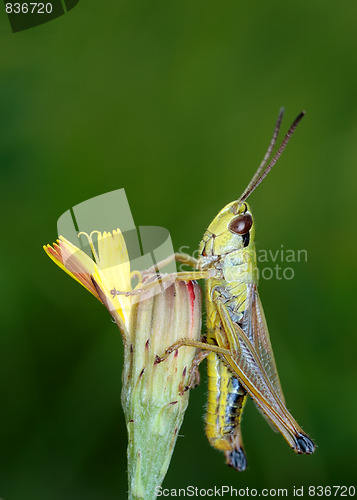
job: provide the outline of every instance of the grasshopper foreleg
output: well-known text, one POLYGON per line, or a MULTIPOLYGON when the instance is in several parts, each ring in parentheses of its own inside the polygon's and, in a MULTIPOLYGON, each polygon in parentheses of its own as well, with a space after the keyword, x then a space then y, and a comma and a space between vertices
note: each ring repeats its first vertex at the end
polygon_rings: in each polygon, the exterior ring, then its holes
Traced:
POLYGON ((111 290, 111 295, 115 296, 118 295, 130 296, 137 295, 150 291, 158 292, 162 292, 177 280, 184 281, 188 281, 200 279, 206 279, 212 277, 213 275, 212 271, 206 270, 208 271, 196 271, 184 272, 173 273, 161 276, 154 274, 155 280, 149 283, 143 283, 141 287, 130 291, 119 291, 115 289, 115 288, 111 290))
POLYGON ((132 274, 132 277, 138 277, 139 281, 136 289, 129 291, 118 291, 115 288, 111 290, 111 294, 114 298, 117 295, 123 295, 127 296, 138 295, 144 292, 152 290, 156 288, 160 291, 165 291, 166 288, 176 280, 188 281, 213 277, 215 273, 211 271, 185 271, 163 275, 158 274, 158 271, 170 263, 174 260, 197 269, 197 259, 185 253, 174 253, 157 263, 153 266, 141 272, 135 270, 132 274), (156 280, 143 283, 143 279, 151 279, 154 278, 156 280))
POLYGON ((160 269, 168 265, 174 260, 183 264, 189 265, 193 268, 197 268, 197 259, 196 259, 188 254, 182 253, 174 253, 162 260, 156 263, 156 264, 141 273, 145 276, 156 272, 160 269))

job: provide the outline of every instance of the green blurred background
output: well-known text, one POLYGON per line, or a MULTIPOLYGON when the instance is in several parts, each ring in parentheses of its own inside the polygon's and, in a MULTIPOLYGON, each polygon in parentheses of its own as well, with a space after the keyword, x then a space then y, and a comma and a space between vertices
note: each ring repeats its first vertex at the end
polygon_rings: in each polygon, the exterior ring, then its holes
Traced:
POLYGON ((242 192, 265 152, 280 106, 286 106, 283 133, 302 108, 308 112, 276 168, 250 199, 256 220, 257 249, 307 249, 308 261, 294 264, 295 276, 293 280, 261 280, 260 289, 288 407, 319 447, 313 456, 296 456, 279 434, 274 434, 251 402, 244 414, 243 431, 249 467, 243 474, 226 467, 223 456, 209 446, 204 434, 203 416, 207 390, 204 365, 201 386, 193 391, 164 487, 231 485, 237 488, 288 488, 292 496, 293 485, 354 485, 356 466, 356 341, 354 316, 356 235, 355 213, 357 149, 356 2, 224 2, 190 1, 128 2, 81 1, 71 12, 47 24, 14 35, 2 7, 0 14, 1 58, 0 69, 0 150, 2 235, 0 369, 0 496, 6 500, 110 500, 126 497, 126 434, 120 402, 122 354, 121 337, 104 308, 46 257, 41 245, 55 241, 57 217, 74 205, 108 191, 124 187, 137 225, 162 225, 170 230, 176 251, 184 244, 193 252, 209 222, 222 207, 242 192))

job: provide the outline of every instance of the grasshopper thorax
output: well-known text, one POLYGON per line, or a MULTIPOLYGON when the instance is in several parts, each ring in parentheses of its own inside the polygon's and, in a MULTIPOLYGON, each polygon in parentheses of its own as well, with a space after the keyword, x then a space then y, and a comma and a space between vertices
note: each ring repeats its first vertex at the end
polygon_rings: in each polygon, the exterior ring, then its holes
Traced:
POLYGON ((213 263, 231 252, 253 246, 255 233, 254 222, 248 203, 245 202, 233 201, 223 208, 214 219, 206 231, 199 247, 199 268, 208 267, 213 263))

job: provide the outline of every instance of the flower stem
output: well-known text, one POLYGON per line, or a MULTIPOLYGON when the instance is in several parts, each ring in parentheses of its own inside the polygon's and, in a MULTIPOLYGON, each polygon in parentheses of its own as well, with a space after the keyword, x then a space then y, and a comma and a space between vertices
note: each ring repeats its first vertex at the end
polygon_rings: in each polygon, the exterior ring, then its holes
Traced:
POLYGON ((129 338, 124 347, 124 361, 122 401, 128 432, 128 465, 129 499, 156 499, 155 489, 161 485, 169 466, 179 430, 188 404, 189 392, 181 390, 189 383, 190 371, 195 353, 193 347, 183 347, 174 352, 162 363, 155 363, 156 355, 162 355, 169 346, 182 337, 191 338, 196 340, 200 338, 201 323, 200 290, 197 283, 176 282, 163 292, 141 300, 134 306, 129 338))
POLYGON ((162 407, 153 401, 149 402, 150 409, 141 407, 138 401, 133 405, 131 419, 127 420, 128 440, 128 455, 129 499, 139 500, 144 498, 148 500, 156 498, 155 488, 160 486, 167 472, 175 444, 178 432, 181 426, 188 401, 188 392, 181 404, 162 407))

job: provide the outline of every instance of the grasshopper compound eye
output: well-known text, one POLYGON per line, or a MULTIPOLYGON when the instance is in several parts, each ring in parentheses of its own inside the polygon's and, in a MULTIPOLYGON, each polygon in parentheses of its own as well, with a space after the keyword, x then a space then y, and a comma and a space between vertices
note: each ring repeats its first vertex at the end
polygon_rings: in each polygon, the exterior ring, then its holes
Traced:
POLYGON ((252 226, 253 222, 252 215, 248 212, 235 218, 229 223, 228 228, 232 233, 240 235, 244 235, 244 234, 248 233, 252 226))

